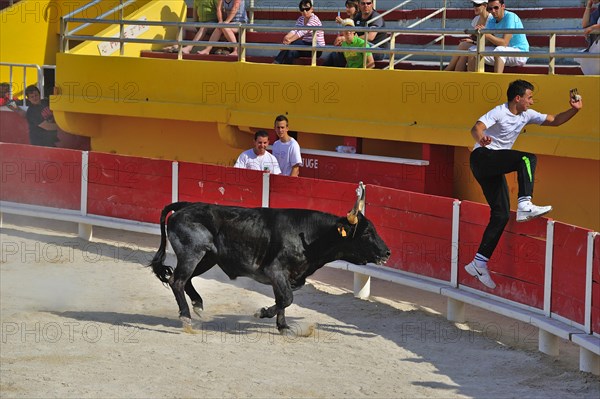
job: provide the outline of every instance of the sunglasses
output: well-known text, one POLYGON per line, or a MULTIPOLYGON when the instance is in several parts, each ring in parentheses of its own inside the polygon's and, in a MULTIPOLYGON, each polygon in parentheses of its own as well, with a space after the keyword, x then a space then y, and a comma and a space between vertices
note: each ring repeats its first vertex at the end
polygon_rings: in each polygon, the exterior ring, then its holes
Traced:
POLYGON ((486 3, 476 4, 478 3, 473 3, 473 7, 474 7, 476 8, 481 6, 485 4, 486 3))
POLYGON ((370 5, 373 3, 371 2, 360 2, 360 5, 370 5))
POLYGON ((303 7, 299 9, 301 10, 299 11, 304 12, 309 11, 313 8, 311 7, 303 7))
POLYGON ((495 6, 491 7, 487 7, 487 11, 490 12, 494 10, 496 11, 500 9, 500 6, 495 6))

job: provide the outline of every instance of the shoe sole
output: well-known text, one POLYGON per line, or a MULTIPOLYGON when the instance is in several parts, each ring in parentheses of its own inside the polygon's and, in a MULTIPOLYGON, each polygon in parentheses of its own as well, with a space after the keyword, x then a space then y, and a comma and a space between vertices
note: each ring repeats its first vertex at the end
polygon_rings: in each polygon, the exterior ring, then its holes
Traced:
POLYGON ((526 222, 533 219, 540 217, 547 214, 552 211, 552 209, 551 207, 548 211, 538 214, 534 216, 530 216, 526 218, 522 219, 516 219, 516 222, 523 223, 521 222, 526 222))

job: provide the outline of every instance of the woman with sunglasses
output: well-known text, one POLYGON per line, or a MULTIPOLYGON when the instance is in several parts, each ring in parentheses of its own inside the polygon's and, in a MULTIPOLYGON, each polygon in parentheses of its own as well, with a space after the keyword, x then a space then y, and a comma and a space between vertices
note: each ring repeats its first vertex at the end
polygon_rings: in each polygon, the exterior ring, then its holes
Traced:
MULTIPOLYGON (((473 8, 475 15, 474 19, 471 22, 471 26, 475 29, 483 29, 491 15, 487 10, 487 0, 472 0, 473 8)), ((468 56, 453 56, 450 62, 445 69, 447 71, 467 71, 467 64, 468 56)), ((474 37, 467 38, 461 39, 458 49, 461 50, 468 50, 473 45, 477 43, 474 37)))
MULTIPOLYGON (((286 34, 283 40, 283 45, 298 46, 312 46, 313 36, 313 31, 316 35, 316 45, 320 47, 325 45, 324 34, 322 30, 314 31, 306 29, 308 27, 323 26, 320 20, 313 12, 313 6, 311 0, 301 0, 299 4, 299 8, 301 15, 296 22, 295 29, 286 34)), ((282 50, 275 58, 273 63, 280 64, 293 64, 294 59, 304 56, 309 58, 311 51, 293 50, 282 50)), ((321 52, 317 52, 317 57, 320 57, 321 52)))

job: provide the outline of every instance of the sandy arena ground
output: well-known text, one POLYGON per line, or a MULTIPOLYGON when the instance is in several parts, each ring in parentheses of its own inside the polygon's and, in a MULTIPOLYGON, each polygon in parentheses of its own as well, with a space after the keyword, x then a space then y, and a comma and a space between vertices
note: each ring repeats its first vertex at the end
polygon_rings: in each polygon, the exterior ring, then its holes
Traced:
POLYGON ((445 320, 445 298, 381 281, 372 281, 372 301, 357 300, 351 295, 352 274, 326 268, 319 271, 295 296, 295 303, 287 311, 288 321, 302 334, 315 327, 309 338, 279 336, 274 320, 251 317, 258 308, 273 304, 271 288, 246 279, 230 281, 217 267, 193 282, 204 299, 205 310, 201 319, 194 315, 194 326, 200 334, 192 335, 181 332, 174 296, 144 267, 158 246, 158 237, 97 228, 91 244, 77 238, 75 224, 5 215, 1 238, 1 311, 0 394, 2 398, 58 397, 63 398, 137 397, 272 398, 600 398, 600 378, 578 371, 578 348, 563 341, 560 358, 552 358, 537 352, 537 329, 469 306, 466 314, 473 322, 458 325, 445 320))

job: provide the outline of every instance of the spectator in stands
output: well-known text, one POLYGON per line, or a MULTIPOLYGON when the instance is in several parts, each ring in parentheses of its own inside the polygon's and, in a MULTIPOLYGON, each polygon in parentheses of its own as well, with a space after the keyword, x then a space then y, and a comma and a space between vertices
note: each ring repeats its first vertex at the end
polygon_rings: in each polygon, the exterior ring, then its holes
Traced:
MULTIPOLYGON (((359 0, 359 12, 354 16, 353 20, 356 27, 379 28, 385 27, 385 22, 378 12, 373 9, 373 0, 359 0), (368 23, 371 19, 372 21, 368 23)), ((367 41, 371 47, 385 39, 388 35, 384 32, 365 32, 361 31, 355 33, 362 39, 367 41)), ((340 52, 334 52, 327 55, 324 59, 323 66, 331 66, 342 67, 346 66, 346 60, 344 54, 340 52)), ((334 46, 341 46, 344 41, 344 35, 339 35, 334 41, 334 46)), ((373 56, 374 60, 382 60, 385 55, 376 53, 373 56)), ((377 47, 382 48, 388 48, 388 44, 377 47)))
MULTIPOLYGON (((320 20, 313 12, 313 6, 311 0, 301 0, 299 4, 299 8, 301 15, 297 20, 295 26, 296 29, 291 31, 284 36, 283 44, 293 46, 312 46, 313 34, 313 30, 306 30, 305 27, 323 26, 320 20)), ((295 59, 303 56, 306 57, 312 56, 310 51, 293 50, 281 50, 275 58, 274 63, 279 64, 292 64, 295 59)), ((325 45, 324 35, 323 31, 319 30, 316 33, 316 45, 320 47, 325 45)), ((321 52, 318 52, 316 57, 320 57, 321 52)))
MULTIPOLYGON (((346 68, 363 68, 364 64, 364 58, 367 57, 366 68, 374 68, 375 64, 372 53, 368 52, 356 52, 346 51, 342 53, 346 60, 346 68)), ((344 40, 341 46, 346 47, 362 48, 369 47, 368 42, 366 45, 364 40, 357 36, 354 31, 344 31, 343 34, 344 40)), ((347 19, 342 22, 342 27, 355 27, 353 19, 347 19)))
POLYGON ((0 106, 6 106, 8 105, 12 102, 17 103, 15 102, 21 101, 16 96, 11 99, 10 96, 10 84, 6 82, 2 82, 4 83, 0 83, 0 106))
POLYGON ((235 168, 258 170, 275 174, 282 174, 277 160, 273 155, 266 151, 266 149, 269 144, 269 136, 267 132, 263 130, 258 130, 254 136, 254 148, 242 152, 234 165, 235 168))
MULTIPOLYGON (((475 16, 471 22, 472 29, 484 29, 489 18, 491 18, 491 14, 487 10, 487 0, 472 0, 473 8, 475 16)), ((445 69, 447 71, 467 71, 467 56, 453 56, 450 62, 445 69)), ((461 39, 458 49, 461 50, 469 50, 476 42, 476 36, 472 36, 468 38, 461 39)))
MULTIPOLYGON (((375 9, 374 11, 373 0, 360 0, 359 5, 359 12, 354 19, 355 25, 358 28, 362 27, 375 28, 385 28, 385 21, 375 9)), ((387 38, 387 34, 384 32, 357 32, 358 36, 368 42, 373 47, 387 38)), ((384 54, 373 53, 374 61, 382 60, 384 58, 384 54)), ((388 48, 390 45, 382 45, 378 48, 388 48)))
POLYGON ((299 176, 300 168, 302 163, 300 147, 297 141, 292 137, 289 134, 288 118, 284 115, 280 115, 275 118, 274 127, 275 131, 279 139, 272 145, 272 151, 277 160, 281 170, 281 174, 291 176, 299 176))
POLYGON ((26 111, 15 105, 9 103, 8 107, 22 116, 26 118, 29 126, 29 132, 30 144, 39 146, 56 147, 58 139, 57 125, 54 120, 53 114, 49 107, 48 99, 41 99, 41 95, 38 87, 34 85, 30 85, 25 89, 25 94, 29 102, 29 106, 26 111))
MULTIPOLYGON (((600 31, 600 7, 598 7, 592 12, 591 10, 594 4, 598 4, 599 0, 588 0, 582 19, 582 25, 589 46, 583 51, 591 53, 600 53, 600 33, 597 32, 600 31)), ((580 64, 582 70, 585 75, 600 75, 600 61, 596 58, 576 58, 575 60, 580 64)))
MULTIPOLYGON (((523 25, 521 20, 515 13, 505 10, 504 0, 493 0, 488 2, 487 11, 491 13, 492 17, 487 22, 486 29, 523 29, 523 25)), ((508 34, 485 34, 483 36, 487 43, 491 43, 493 47, 486 47, 486 50, 500 52, 504 51, 519 52, 529 52, 529 44, 526 38, 525 34, 508 34)), ((494 66, 494 72, 499 73, 503 73, 505 66, 523 66, 527 61, 528 57, 484 56, 485 64, 494 66)), ((468 69, 475 72, 476 66, 476 61, 475 57, 469 57, 468 62, 468 69)), ((472 46, 470 50, 475 51, 477 46, 472 46)))
MULTIPOLYGON (((218 5, 217 0, 194 0, 193 13, 193 20, 197 22, 213 23, 218 22, 216 10, 218 5)), ((197 31, 192 41, 201 41, 213 31, 204 27, 200 27, 197 31)), ((192 51, 193 45, 187 45, 182 48, 182 53, 188 54, 192 51)), ((178 52, 178 45, 166 47, 164 50, 170 52, 178 52)))
MULTIPOLYGON (((218 0, 216 13, 218 22, 223 24, 238 23, 246 24, 248 22, 244 0, 218 0)), ((208 40, 214 42, 219 40, 222 34, 230 43, 238 43, 235 35, 239 30, 235 28, 224 27, 215 29, 208 40)), ((206 48, 198 52, 198 54, 210 54, 213 46, 207 46, 206 48)), ((229 55, 228 51, 224 49, 217 49, 214 54, 229 55)), ((230 55, 237 55, 237 47, 234 48, 230 55)))
MULTIPOLYGON (((359 4, 358 0, 346 0, 345 4, 346 12, 346 18, 355 19, 353 18, 357 15, 359 8, 359 4)), ((338 15, 336 18, 336 23, 337 23, 341 25, 345 18, 340 17, 339 13, 338 11, 338 15)))
POLYGON ((508 102, 494 108, 480 118, 471 129, 471 134, 475 141, 475 145, 470 157, 470 167, 475 178, 481 187, 491 210, 490 220, 485 230, 477 253, 472 262, 465 266, 465 270, 489 288, 494 289, 496 285, 488 272, 487 264, 497 245, 510 216, 509 194, 505 174, 516 171, 518 182, 518 202, 516 222, 524 222, 551 212, 552 206, 536 206, 531 201, 533 194, 535 172, 537 160, 535 155, 511 149, 523 128, 530 123, 546 126, 560 126, 572 118, 583 107, 581 98, 574 89, 570 92, 569 109, 556 115, 542 114, 529 108, 533 105, 533 84, 523 80, 517 80, 509 84, 507 92, 508 102))

